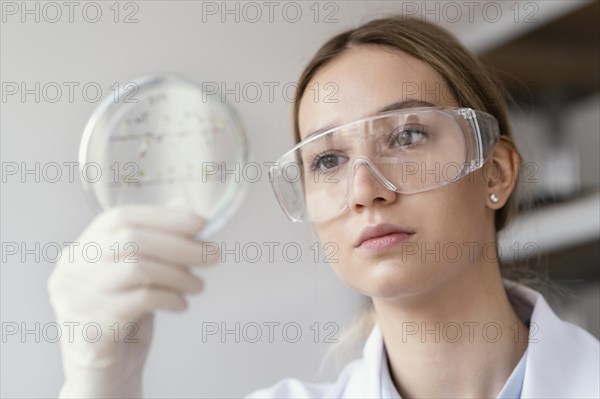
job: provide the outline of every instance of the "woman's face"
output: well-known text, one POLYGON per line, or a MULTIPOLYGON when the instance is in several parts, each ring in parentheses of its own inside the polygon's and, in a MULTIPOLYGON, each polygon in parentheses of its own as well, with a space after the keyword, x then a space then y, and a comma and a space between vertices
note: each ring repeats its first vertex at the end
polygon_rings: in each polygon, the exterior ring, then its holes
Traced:
MULTIPOLYGON (((323 245, 330 243, 331 265, 338 276, 347 284, 363 294, 375 298, 390 299, 425 294, 445 284, 450 284, 481 263, 481 250, 488 260, 494 260, 495 254, 494 248, 484 244, 493 239, 493 213, 486 206, 487 188, 481 169, 454 183, 416 194, 400 194, 386 189, 365 166, 358 166, 351 184, 347 210, 333 219, 313 225, 323 245), (364 229, 382 224, 390 224, 402 231, 414 233, 404 237, 404 241, 375 250, 367 245, 357 246, 364 229)), ((370 45, 354 47, 341 54, 319 70, 308 86, 299 107, 299 124, 301 139, 323 127, 337 125, 375 114, 386 106, 406 100, 424 101, 437 106, 460 106, 449 94, 442 77, 426 64, 400 51, 370 45)))

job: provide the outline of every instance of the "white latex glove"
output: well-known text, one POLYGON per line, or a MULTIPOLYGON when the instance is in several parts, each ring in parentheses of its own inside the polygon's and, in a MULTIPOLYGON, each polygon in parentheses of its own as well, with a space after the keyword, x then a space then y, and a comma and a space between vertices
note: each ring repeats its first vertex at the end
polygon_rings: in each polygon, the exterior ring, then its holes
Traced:
POLYGON ((65 379, 59 397, 142 397, 142 372, 153 335, 154 310, 183 311, 187 306, 184 294, 201 292, 202 280, 192 274, 189 265, 206 265, 215 263, 218 259, 214 246, 206 247, 192 237, 203 228, 204 220, 189 211, 177 208, 148 205, 127 205, 106 211, 94 219, 78 239, 79 246, 73 246, 71 260, 68 248, 64 248, 60 259, 48 280, 48 290, 57 320, 63 331, 67 331, 69 323, 80 323, 73 327, 72 342, 69 342, 69 334, 63 333, 60 341, 65 379), (97 254, 91 246, 87 255, 82 249, 85 243, 98 243, 102 251, 102 258, 92 263, 97 254), (88 324, 87 335, 82 334, 85 323, 97 323, 99 330, 88 324), (95 343, 97 331, 101 331, 100 339, 95 343))

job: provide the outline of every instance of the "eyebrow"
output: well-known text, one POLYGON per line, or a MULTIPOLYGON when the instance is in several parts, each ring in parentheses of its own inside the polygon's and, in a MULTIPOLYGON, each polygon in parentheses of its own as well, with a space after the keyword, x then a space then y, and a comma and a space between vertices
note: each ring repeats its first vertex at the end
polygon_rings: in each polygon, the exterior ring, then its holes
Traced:
MULTIPOLYGON (((390 111, 410 108, 423 107, 435 107, 436 105, 432 103, 426 101, 411 99, 406 99, 408 100, 399 101, 388 105, 384 107, 377 111, 374 115, 390 111)), ((321 133, 332 128, 337 125, 330 125, 319 129, 311 133, 302 139, 303 141, 311 137, 321 133)))

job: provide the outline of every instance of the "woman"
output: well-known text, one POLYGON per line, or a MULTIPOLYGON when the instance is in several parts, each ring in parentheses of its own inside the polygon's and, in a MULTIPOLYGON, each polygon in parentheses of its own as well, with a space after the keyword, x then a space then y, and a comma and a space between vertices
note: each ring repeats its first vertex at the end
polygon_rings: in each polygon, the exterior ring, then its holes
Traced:
MULTIPOLYGON (((398 17, 376 20, 334 37, 319 50, 300 78, 294 109, 294 124, 298 145, 282 157, 272 171, 273 188, 284 210, 292 220, 310 222, 323 243, 334 241, 339 245, 334 271, 348 285, 372 300, 374 323, 361 357, 346 366, 334 383, 312 384, 286 378, 270 388, 252 392, 253 397, 599 397, 599 341, 583 330, 557 318, 538 292, 502 278, 495 249, 496 234, 507 222, 518 175, 519 155, 512 141, 505 104, 482 65, 448 33, 426 22, 398 17), (302 179, 292 179, 285 175, 291 165, 302 172, 302 179), (321 92, 308 94, 308 89, 316 87, 321 92)), ((134 205, 107 212, 94 221, 79 240, 137 242, 140 264, 106 262, 102 267, 78 261, 59 264, 48 285, 58 320, 101 320, 107 327, 116 321, 136 321, 141 342, 134 345, 102 338, 99 342, 61 342, 66 379, 60 396, 141 396, 141 373, 152 335, 152 310, 185 308, 184 293, 200 291, 202 282, 185 268, 204 255, 201 244, 189 239, 201 229, 202 219, 180 210, 134 205), (90 282, 88 267, 93 267, 97 278, 90 282)))

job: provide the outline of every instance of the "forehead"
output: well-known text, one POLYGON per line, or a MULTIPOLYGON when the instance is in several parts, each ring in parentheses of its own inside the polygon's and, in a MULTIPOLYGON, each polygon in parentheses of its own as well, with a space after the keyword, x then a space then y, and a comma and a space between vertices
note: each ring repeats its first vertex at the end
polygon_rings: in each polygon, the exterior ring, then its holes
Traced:
POLYGON ((379 46, 363 45, 348 49, 320 69, 309 83, 305 91, 299 107, 298 119, 301 139, 317 130, 337 125, 374 114, 379 110, 391 104, 410 99, 424 101, 437 105, 458 106, 441 76, 427 64, 403 52, 379 46))

